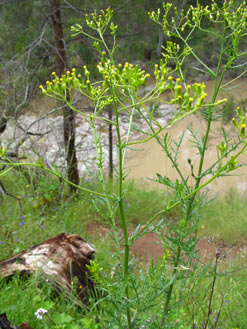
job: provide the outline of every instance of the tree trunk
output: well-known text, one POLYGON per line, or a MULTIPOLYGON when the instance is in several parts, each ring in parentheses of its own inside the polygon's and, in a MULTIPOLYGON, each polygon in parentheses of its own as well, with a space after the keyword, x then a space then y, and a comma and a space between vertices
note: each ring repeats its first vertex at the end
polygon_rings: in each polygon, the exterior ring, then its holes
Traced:
POLYGON ((4 117, 3 117, 1 118, 0 119, 0 134, 2 134, 5 130, 7 126, 7 123, 8 119, 4 117))
POLYGON ((65 291, 69 292, 75 283, 76 292, 83 303, 87 303, 90 292, 94 292, 94 284, 91 278, 90 273, 87 267, 93 257, 95 250, 82 238, 78 235, 74 234, 68 235, 62 233, 38 245, 28 249, 18 254, 0 262, 0 277, 5 278, 13 276, 15 273, 19 273, 20 275, 29 274, 36 272, 43 274, 48 281, 50 281, 58 292, 65 290, 65 291))
POLYGON ((156 52, 158 57, 162 56, 161 55, 161 51, 163 50, 161 50, 163 43, 164 37, 164 33, 162 28, 159 34, 159 38, 157 47, 157 51, 156 52))
MULTIPOLYGON (((79 177, 75 146, 75 112, 66 105, 63 110, 63 122, 64 138, 67 168, 68 179, 74 184, 79 185, 79 177)), ((63 35, 63 30, 61 16, 60 4, 60 0, 50 0, 50 3, 52 11, 51 17, 55 40, 56 60, 56 72, 58 76, 60 76, 65 73, 66 67, 66 50, 63 35)), ((74 186, 70 185, 70 190, 75 192, 76 188, 74 186)))

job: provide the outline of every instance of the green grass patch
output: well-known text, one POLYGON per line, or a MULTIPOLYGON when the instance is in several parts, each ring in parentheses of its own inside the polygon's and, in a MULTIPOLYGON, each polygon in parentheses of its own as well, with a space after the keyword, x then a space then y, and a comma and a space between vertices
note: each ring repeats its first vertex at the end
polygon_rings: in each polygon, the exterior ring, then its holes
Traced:
POLYGON ((223 196, 219 196, 210 202, 206 207, 202 208, 201 217, 200 230, 200 234, 212 237, 213 236, 219 239, 222 239, 226 242, 232 244, 246 242, 247 234, 247 222, 246 211, 247 199, 245 195, 242 195, 235 190, 231 190, 223 196))

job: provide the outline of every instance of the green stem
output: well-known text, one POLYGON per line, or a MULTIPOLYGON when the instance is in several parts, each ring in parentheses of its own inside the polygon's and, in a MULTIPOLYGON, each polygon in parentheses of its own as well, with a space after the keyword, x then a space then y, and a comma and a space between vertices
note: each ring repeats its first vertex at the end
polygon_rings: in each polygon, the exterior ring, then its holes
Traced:
MULTIPOLYGON (((99 196, 103 198, 114 200, 116 200, 116 197, 114 196, 109 195, 100 193, 93 190, 90 190, 88 189, 75 184, 68 180, 59 173, 45 167, 38 164, 32 163, 12 163, 12 162, 8 164, 12 167, 6 170, 0 175, 0 176, 4 174, 13 167, 26 166, 30 166, 39 168, 48 172, 59 178, 60 178, 65 182, 75 187, 79 190, 83 191, 87 193, 99 196)), ((6 162, 2 162, 4 163, 0 163, 0 165, 5 165, 6 167, 6 162)))
MULTIPOLYGON (((117 143, 118 151, 118 159, 119 163, 118 174, 119 174, 118 181, 118 202, 123 233, 124 237, 124 254, 123 273, 123 277, 125 284, 125 296, 127 300, 126 311, 127 320, 128 324, 128 329, 132 328, 131 318, 131 314, 130 309, 128 304, 129 302, 129 286, 128 277, 129 271, 128 273, 129 267, 129 239, 128 235, 127 226, 123 204, 124 193, 123 190, 123 145, 121 139, 119 121, 119 115, 115 101, 114 104, 116 119, 116 128, 118 144, 117 143)), ((111 93, 114 94, 114 92, 111 93)))
POLYGON ((216 73, 215 75, 214 72, 199 58, 193 50, 188 43, 186 39, 185 40, 176 28, 176 32, 178 36, 184 43, 188 48, 190 51, 190 52, 193 56, 206 70, 210 76, 215 77, 216 77, 216 73))
MULTIPOLYGON (((161 320, 161 327, 163 327, 164 326, 165 318, 168 312, 169 308, 169 306, 173 290, 174 284, 176 281, 176 279, 174 279, 174 281, 170 286, 168 290, 167 295, 166 301, 163 310, 163 312, 161 320)), ((179 263, 181 251, 181 247, 179 246, 177 249, 176 258, 174 264, 174 268, 172 276, 176 278, 177 270, 178 272, 177 267, 179 263)))
POLYGON ((106 50, 109 55, 112 65, 114 65, 114 61, 113 54, 114 48, 113 51, 110 51, 109 47, 108 47, 102 34, 101 28, 100 30, 99 28, 98 33, 101 39, 101 41, 103 44, 106 50))
MULTIPOLYGON (((188 189, 188 187, 187 183, 178 166, 176 161, 174 161, 174 160, 170 153, 166 144, 164 143, 162 143, 161 139, 158 134, 155 137, 160 146, 164 149, 166 154, 172 163, 173 167, 175 168, 177 172, 187 189, 188 189)), ((150 122, 143 114, 142 116, 143 118, 148 125, 153 134, 155 134, 155 132, 152 125, 152 121, 150 122)), ((140 105, 147 111, 147 109, 145 105, 142 102, 136 95, 136 97, 140 105)), ((153 116, 150 114, 151 119, 153 119, 153 116)), ((156 123, 156 120, 155 121, 156 123)), ((160 125, 159 126, 160 128, 160 125)))
MULTIPOLYGON (((210 105, 208 110, 209 110, 208 122, 206 132, 204 139, 203 144, 198 171, 196 182, 194 189, 194 191, 197 191, 200 185, 201 180, 202 176, 201 177, 205 155, 205 151, 206 153, 208 139, 212 121, 212 117, 214 105, 210 105)), ((214 87, 211 104, 214 104, 225 73, 225 68, 220 77, 219 82, 218 80, 219 72, 222 60, 224 45, 224 32, 221 40, 221 44, 220 55, 215 76, 214 87)), ((164 306, 162 319, 161 320, 161 325, 163 326, 168 312, 173 290, 176 282, 176 279, 169 288, 166 301, 164 306)), ((185 221, 188 222, 190 218, 193 205, 197 192, 195 192, 189 200, 185 217, 185 221)), ((180 261, 181 248, 180 244, 177 248, 176 257, 174 264, 173 276, 177 274, 177 267, 180 261)), ((197 234, 197 232, 194 233, 197 234)))
MULTIPOLYGON (((96 158, 98 160, 99 164, 98 169, 99 167, 99 176, 98 174, 99 180, 102 184, 101 183, 103 190, 105 196, 106 194, 106 184, 103 173, 102 162, 103 164, 102 156, 102 152, 99 151, 98 146, 101 150, 102 148, 102 143, 101 145, 102 139, 100 138, 98 138, 95 123, 96 119, 95 118, 91 120, 90 119, 90 124, 93 131, 94 141, 95 146, 96 158)), ((111 219, 113 219, 113 213, 109 198, 108 200, 107 198, 106 200, 107 208, 111 219)))
POLYGON ((132 145, 141 144, 143 144, 151 140, 161 133, 164 130, 168 127, 171 126, 177 122, 193 113, 199 109, 197 108, 195 108, 188 112, 186 112, 184 113, 178 116, 177 116, 165 125, 157 130, 156 132, 147 138, 143 140, 129 142, 124 144, 123 143, 124 147, 132 145))
POLYGON ((247 142, 246 141, 244 142, 243 140, 244 145, 240 151, 236 154, 223 166, 207 181, 203 184, 199 186, 190 193, 188 194, 182 199, 176 202, 167 208, 160 211, 151 217, 149 220, 142 228, 138 233, 133 236, 132 235, 131 243, 142 235, 153 222, 155 219, 162 215, 163 215, 179 205, 183 202, 189 199, 195 195, 193 194, 195 194, 212 182, 221 175, 222 172, 227 168, 230 163, 231 162, 237 159, 245 150, 247 146, 247 142))

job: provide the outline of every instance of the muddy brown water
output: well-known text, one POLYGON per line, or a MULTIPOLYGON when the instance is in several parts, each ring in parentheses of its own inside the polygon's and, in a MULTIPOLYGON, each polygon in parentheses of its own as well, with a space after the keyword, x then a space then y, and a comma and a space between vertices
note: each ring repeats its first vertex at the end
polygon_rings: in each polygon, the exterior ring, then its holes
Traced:
MULTIPOLYGON (((129 177, 143 183, 153 184, 146 178, 154 178, 157 173, 168 176, 171 179, 179 178, 171 163, 155 140, 151 140, 150 142, 132 147, 134 150, 129 150, 127 155, 126 164, 129 171, 129 177)), ((208 261, 214 261, 216 253, 220 250, 220 259, 225 260, 234 259, 246 255, 247 247, 247 241, 239 242, 233 245, 228 245, 222 241, 218 241, 212 238, 204 237, 200 237, 196 247, 201 258, 201 263, 208 263, 208 261)), ((136 255, 138 260, 149 262, 153 259, 156 260, 163 255, 163 249, 157 236, 155 233, 148 233, 131 246, 131 255, 136 255)), ((247 167, 242 167, 233 172, 231 176, 222 177, 212 182, 208 187, 214 193, 219 193, 221 196, 231 188, 235 188, 241 193, 246 193, 247 189, 247 167)), ((190 158, 194 167, 195 174, 198 167, 199 157, 196 150, 190 142, 191 138, 190 134, 186 131, 178 159, 180 169, 184 175, 189 175, 191 170, 187 160, 190 158)), ((198 130, 203 137, 206 129, 206 121, 202 119, 199 115, 193 115, 178 122, 173 126, 166 130, 171 138, 178 140, 183 131, 187 129, 188 124, 194 129, 198 130)), ((212 122, 212 129, 209 138, 209 145, 205 156, 204 169, 213 164, 217 158, 216 151, 216 145, 223 140, 221 132, 222 121, 212 122)), ((218 99, 229 98, 233 95, 236 102, 247 99, 247 79, 240 79, 235 84, 235 88, 226 90, 219 95, 218 99)), ((103 227, 98 223, 88 223, 86 230, 87 234, 97 235, 102 238, 107 237, 111 229, 105 225, 103 227)), ((213 88, 213 81, 205 81, 206 86, 206 90, 208 94, 207 100, 209 103, 213 88)), ((233 138, 237 135, 231 123, 224 126, 229 136, 233 138)), ((239 163, 247 163, 247 153, 239 156, 239 163)), ((190 185, 194 183, 194 178, 190 176, 189 181, 190 185)), ((161 98, 161 101, 167 101, 167 94, 161 98)))
MULTIPOLYGON (((168 176, 171 179, 175 180, 178 176, 172 167, 169 160, 155 140, 131 148, 142 151, 136 151, 132 150, 127 153, 126 165, 129 172, 129 178, 134 179, 140 182, 149 182, 146 178, 154 178, 157 173, 168 176)), ((223 177, 215 181, 207 187, 215 193, 228 191, 231 187, 238 190, 242 193, 245 193, 247 189, 247 167, 242 167, 232 173, 233 176, 223 177)), ((191 143, 191 135, 186 131, 178 159, 179 167, 184 175, 190 175, 191 169, 188 163, 188 159, 191 159, 195 174, 198 166, 199 157, 196 150, 191 143)), ((168 132, 170 137, 177 140, 183 131, 187 129, 188 123, 193 129, 197 129, 203 138, 206 128, 206 121, 196 114, 180 121, 165 131, 168 132)), ((211 133, 209 137, 209 146, 206 152, 204 164, 204 168, 209 167, 216 159, 216 145, 222 141, 221 128, 222 122, 213 122, 211 133)), ((234 97, 236 103, 241 100, 247 99, 247 78, 241 78, 230 85, 226 86, 224 91, 219 94, 218 99, 234 97)), ((41 96, 34 99, 30 107, 32 114, 42 115, 52 108, 56 106, 54 99, 41 96)), ((213 91, 214 82, 213 80, 204 81, 206 85, 206 91, 208 95, 206 101, 209 101, 213 91)), ((90 102, 86 100, 78 104, 80 110, 87 110, 90 106, 90 102)), ((231 124, 224 126, 230 136, 234 137, 235 132, 231 124)), ((171 95, 165 94, 160 97, 159 102, 166 104, 171 95)), ((246 155, 242 155, 239 159, 239 163, 246 163, 247 159, 246 155)), ((194 178, 190 176, 189 181, 193 185, 194 178)), ((147 85, 151 85, 155 82, 150 79, 147 85)), ((230 81, 227 80, 222 83, 226 84, 230 81)))
MULTIPOLYGON (((131 148, 139 151, 132 150, 128 152, 127 165, 129 172, 129 177, 141 182, 148 182, 147 178, 155 178, 157 173, 164 175, 173 180, 179 177, 169 160, 155 140, 152 140, 145 144, 140 144, 131 148)), ((187 161, 191 158, 191 162, 194 167, 194 173, 196 174, 199 162, 199 156, 197 151, 191 142, 192 138, 187 129, 188 125, 199 132, 203 139, 207 123, 199 114, 182 119, 164 132, 168 132, 170 138, 178 141, 183 131, 186 131, 183 140, 178 158, 178 162, 180 170, 185 176, 190 175, 189 183, 194 184, 194 179, 191 175, 191 168, 187 161)), ((208 185, 208 189, 215 193, 228 191, 231 187, 238 190, 242 193, 245 193, 247 189, 247 167, 244 166, 232 172, 232 176, 221 177, 208 185)), ((212 128, 209 137, 209 145, 205 155, 205 159, 203 168, 205 169, 212 165, 217 160, 216 145, 220 143, 223 139, 221 132, 222 121, 212 122, 212 128)), ((236 102, 247 98, 247 79, 239 79, 232 88, 224 91, 220 93, 218 99, 229 98, 233 95, 236 102)), ((223 126, 231 138, 236 137, 236 132, 231 123, 223 126)), ((208 94, 207 101, 210 101, 210 97, 213 89, 213 81, 206 81, 206 90, 208 94)), ((247 158, 246 153, 239 157, 239 163, 247 163, 247 158)), ((165 97, 161 99, 161 101, 165 101, 165 97)))

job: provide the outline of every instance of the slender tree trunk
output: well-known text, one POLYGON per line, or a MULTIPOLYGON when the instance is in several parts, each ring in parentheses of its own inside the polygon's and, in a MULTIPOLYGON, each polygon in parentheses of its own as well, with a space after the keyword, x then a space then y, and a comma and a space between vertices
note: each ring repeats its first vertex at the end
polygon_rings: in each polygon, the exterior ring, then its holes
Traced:
MULTIPOLYGON (((75 146, 75 112, 66 105, 63 110, 63 123, 64 137, 65 149, 67 165, 67 169, 68 179, 73 183, 77 185, 79 184, 79 177, 75 146)), ((65 73, 66 67, 66 49, 63 36, 63 31, 60 6, 61 6, 60 0, 50 0, 50 4, 52 12, 51 17, 55 40, 56 60, 56 72, 58 76, 60 76, 65 73)), ((75 191, 77 189, 71 185, 70 186, 71 191, 75 191)))
POLYGON ((7 126, 7 123, 8 119, 4 117, 1 118, 0 116, 0 134, 2 134, 5 130, 7 126))
POLYGON ((161 55, 161 50, 163 43, 164 37, 164 33, 162 28, 159 34, 159 38, 156 52, 158 57, 162 56, 161 55))

